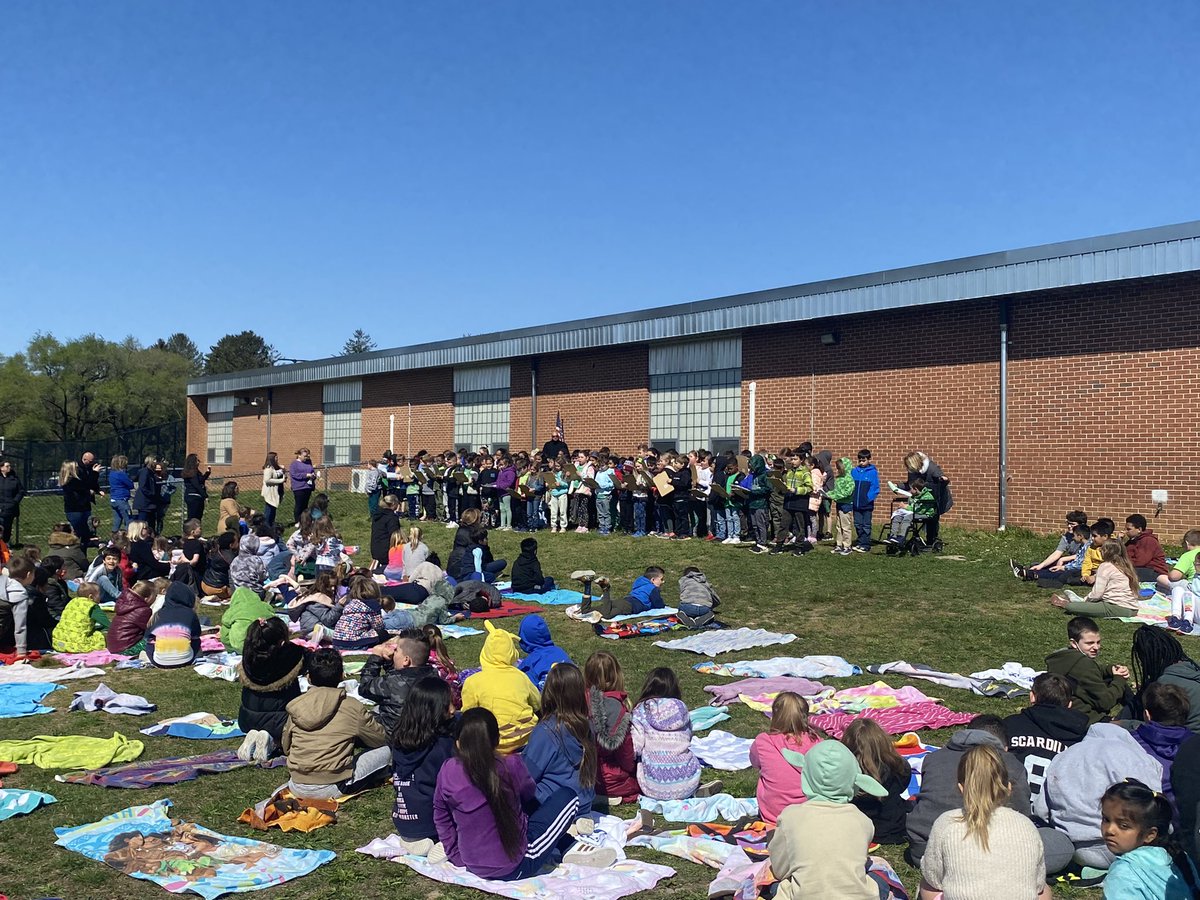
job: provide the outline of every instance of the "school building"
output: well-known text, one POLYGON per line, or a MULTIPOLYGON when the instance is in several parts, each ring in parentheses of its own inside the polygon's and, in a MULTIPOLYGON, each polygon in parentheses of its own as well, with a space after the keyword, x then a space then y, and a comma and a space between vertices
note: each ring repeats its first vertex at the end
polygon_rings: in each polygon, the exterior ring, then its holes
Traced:
POLYGON ((1077 507, 1118 520, 1139 511, 1171 542, 1200 522, 1200 221, 568 322, 196 379, 188 385, 187 448, 212 464, 215 480, 232 474, 255 487, 267 449, 276 450, 285 467, 298 447, 309 447, 317 466, 335 466, 334 482, 348 484, 352 465, 394 449, 398 454, 463 447, 541 448, 561 414, 570 447, 630 452, 641 442, 674 449, 748 447, 775 451, 804 441, 852 457, 861 446, 871 448, 882 479, 903 480, 905 453, 918 448, 933 456, 951 479, 956 505, 946 522, 992 529, 1004 524, 1046 530, 1061 528, 1063 512, 1077 507))

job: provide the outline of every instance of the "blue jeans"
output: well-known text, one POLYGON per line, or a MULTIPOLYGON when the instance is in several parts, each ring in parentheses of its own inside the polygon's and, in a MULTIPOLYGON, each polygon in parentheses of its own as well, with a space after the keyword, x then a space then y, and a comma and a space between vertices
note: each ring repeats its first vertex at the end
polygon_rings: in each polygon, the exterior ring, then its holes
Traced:
POLYGON ((646 530, 646 498, 634 498, 633 503, 633 512, 634 534, 645 534, 646 530))
POLYGON ((612 497, 609 493, 608 495, 597 495, 596 502, 598 529, 601 533, 607 533, 611 531, 612 523, 612 497))
POLYGON ((853 511, 854 524, 857 537, 857 545, 869 550, 872 544, 871 534, 873 510, 859 510, 857 509, 853 511))
POLYGON ((540 499, 531 499, 526 501, 526 519, 525 526, 529 531, 534 531, 544 527, 540 513, 541 503, 540 499))
POLYGON ((275 525, 277 511, 277 507, 268 504, 264 504, 264 520, 266 524, 272 527, 275 525))
POLYGON ((130 520, 130 513, 129 500, 110 500, 110 504, 112 511, 112 532, 126 531, 130 520))
POLYGON ((66 517, 71 526, 73 531, 80 540, 82 546, 86 549, 92 536, 90 525, 90 512, 67 512, 66 517))

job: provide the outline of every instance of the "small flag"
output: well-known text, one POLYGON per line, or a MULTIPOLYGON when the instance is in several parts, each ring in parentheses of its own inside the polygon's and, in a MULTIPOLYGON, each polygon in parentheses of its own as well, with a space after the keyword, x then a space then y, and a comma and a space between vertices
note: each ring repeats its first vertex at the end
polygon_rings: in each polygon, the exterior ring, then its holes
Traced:
POLYGON ((562 419, 560 413, 556 412, 556 417, 555 430, 560 440, 565 440, 565 433, 562 419))

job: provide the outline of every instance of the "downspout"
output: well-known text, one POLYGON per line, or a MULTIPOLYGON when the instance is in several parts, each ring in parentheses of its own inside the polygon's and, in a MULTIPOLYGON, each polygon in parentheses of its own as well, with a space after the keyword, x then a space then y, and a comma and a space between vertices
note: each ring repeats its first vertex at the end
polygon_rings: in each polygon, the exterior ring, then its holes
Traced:
POLYGON ((537 388, 538 362, 536 358, 532 358, 530 362, 531 380, 531 441, 530 445, 531 451, 537 447, 537 388))
POLYGON ((1007 492, 1008 412, 1007 408, 1008 388, 1009 300, 1001 299, 999 307, 1000 343, 999 354, 999 430, 998 453, 999 458, 998 513, 998 531, 1005 531, 1007 523, 1007 492))
POLYGON ((273 394, 273 388, 268 387, 266 395, 267 414, 266 429, 266 443, 268 451, 272 448, 272 416, 273 394))
POLYGON ((752 454, 756 453, 756 397, 757 385, 756 381, 751 381, 748 386, 749 414, 749 438, 748 448, 752 454))

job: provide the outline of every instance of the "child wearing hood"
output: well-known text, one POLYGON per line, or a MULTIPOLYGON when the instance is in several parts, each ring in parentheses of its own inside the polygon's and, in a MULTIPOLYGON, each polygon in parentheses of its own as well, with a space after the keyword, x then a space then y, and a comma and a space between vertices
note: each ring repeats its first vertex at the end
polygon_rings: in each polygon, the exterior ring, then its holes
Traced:
POLYGON ((252 590, 246 587, 239 587, 233 591, 229 606, 222 616, 219 636, 227 651, 242 654, 249 625, 257 620, 275 618, 275 610, 252 590))
POLYGON ((764 457, 760 454, 754 454, 749 463, 750 485, 748 489, 747 516, 755 545, 751 548, 751 552, 760 554, 769 552, 768 524, 769 518, 768 508, 773 489, 768 479, 768 471, 764 457))
POLYGON ((152 617, 146 635, 146 651, 152 664, 161 668, 179 668, 191 665, 200 652, 201 625, 195 610, 196 595, 191 586, 176 580, 168 588, 162 608, 152 617))
POLYGON ((500 729, 499 752, 507 755, 524 747, 537 723, 541 698, 531 679, 516 666, 519 656, 516 637, 509 632, 495 627, 491 620, 485 620, 487 633, 480 656, 480 670, 465 680, 462 691, 462 708, 464 712, 476 707, 486 708, 494 714, 500 729))
POLYGON ((675 671, 661 666, 650 672, 632 715, 633 748, 637 759, 637 780, 642 794, 657 800, 677 800, 692 797, 699 785, 701 774, 700 764, 690 747, 692 736, 690 717, 682 696, 675 671))
POLYGON ((834 520, 833 528, 835 547, 831 552, 840 555, 849 555, 854 542, 854 530, 853 497, 855 489, 850 459, 842 456, 834 464, 834 475, 831 487, 826 488, 826 496, 831 504, 831 515, 834 520))
POLYGON ((790 764, 800 769, 802 790, 807 799, 804 803, 790 805, 780 814, 776 831, 769 847, 772 872, 780 882, 776 896, 780 900, 799 900, 810 897, 836 897, 840 900, 878 900, 894 896, 887 882, 868 870, 868 849, 875 831, 871 820, 850 802, 861 791, 875 797, 884 797, 888 792, 877 780, 863 773, 852 752, 837 740, 820 741, 803 754, 784 748, 780 752, 790 764))
POLYGON ((857 464, 851 472, 853 484, 852 505, 854 526, 857 538, 852 550, 858 552, 869 553, 872 545, 871 533, 874 504, 879 492, 880 487, 877 469, 871 462, 871 450, 864 448, 858 452, 857 464))
POLYGON ((241 661, 237 668, 237 677, 242 689, 237 722, 246 737, 237 753, 240 759, 265 761, 279 745, 288 716, 286 705, 301 695, 299 679, 306 674, 311 655, 309 650, 291 641, 287 625, 277 615, 249 623, 244 642, 240 645, 241 661))
POLYGON ((238 554, 231 562, 229 568, 230 585, 233 590, 248 589, 261 599, 264 594, 267 577, 267 565, 265 559, 259 555, 260 541, 256 534, 248 534, 240 538, 238 546, 238 554))
POLYGON ((555 590, 554 579, 544 576, 537 554, 538 544, 535 538, 526 538, 521 541, 520 552, 512 566, 512 589, 514 593, 529 594, 542 594, 555 590))
POLYGON ((600 650, 590 655, 584 667, 584 677, 588 692, 589 717, 597 748, 597 770, 596 793, 601 798, 606 798, 610 806, 638 800, 640 789, 636 778, 637 760, 633 745, 631 710, 619 662, 609 651, 600 650))
POLYGON ((715 608, 720 605, 720 599, 704 574, 697 567, 686 567, 679 580, 679 612, 677 617, 680 623, 686 627, 694 629, 701 629, 713 620, 715 608))
MULTIPOLYGON (((1174 760, 1181 744, 1192 735, 1186 724, 1190 713, 1190 702, 1183 689, 1177 686, 1155 682, 1147 686, 1142 698, 1145 721, 1133 731, 1134 740, 1152 757, 1162 765, 1162 777, 1163 791, 1173 810, 1177 809, 1171 778, 1174 760)), ((1172 818, 1177 829, 1179 824, 1179 815, 1176 811, 1172 818)))
POLYGON ((550 630, 543 617, 538 614, 525 616, 520 626, 518 634, 520 647, 525 656, 516 666, 527 675, 539 691, 543 688, 551 668, 558 663, 567 663, 571 661, 569 655, 554 643, 550 630))

